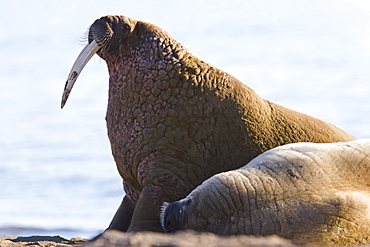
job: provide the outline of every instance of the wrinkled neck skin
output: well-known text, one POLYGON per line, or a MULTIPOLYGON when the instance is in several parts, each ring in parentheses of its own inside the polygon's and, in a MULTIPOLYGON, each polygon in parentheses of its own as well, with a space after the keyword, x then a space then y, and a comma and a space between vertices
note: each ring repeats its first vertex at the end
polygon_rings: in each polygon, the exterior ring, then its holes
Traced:
MULTIPOLYGON (((245 140, 247 135, 246 130, 242 128, 242 115, 249 108, 238 104, 237 97, 243 96, 252 100, 262 100, 249 88, 229 75, 195 58, 180 44, 174 40, 165 32, 156 27, 152 29, 150 24, 138 22, 136 29, 132 35, 140 35, 140 39, 135 38, 133 43, 128 38, 127 42, 121 42, 117 52, 106 54, 100 51, 99 55, 106 60, 110 76, 109 85, 109 99, 106 120, 113 153, 120 174, 128 185, 125 192, 135 199, 145 185, 154 183, 161 184, 149 175, 155 169, 161 169, 158 164, 176 164, 173 169, 164 166, 165 173, 163 177, 166 183, 171 183, 169 176, 177 186, 176 191, 178 198, 183 197, 202 181, 211 175, 230 168, 230 162, 236 168, 245 164, 245 160, 250 160, 260 151, 245 153, 248 144, 245 140), (189 163, 200 168, 198 174, 182 172, 189 163), (206 168, 208 164, 209 170, 201 171, 206 168)), ((264 108, 260 106, 260 110, 263 115, 264 108)), ((260 121, 253 120, 256 124, 260 121)))
POLYGON ((214 174, 243 166, 259 154, 276 146, 288 143, 304 141, 321 142, 332 142, 353 139, 348 134, 324 122, 301 113, 295 112, 260 98, 253 90, 230 75, 194 57, 179 43, 158 27, 144 22, 135 22, 135 26, 128 35, 113 36, 112 40, 117 42, 111 45, 115 50, 102 50, 98 53, 107 63, 110 76, 109 83, 109 99, 106 120, 113 155, 119 171, 124 181, 126 194, 136 201, 143 188, 148 185, 171 188, 169 202, 184 197, 203 181, 214 174))

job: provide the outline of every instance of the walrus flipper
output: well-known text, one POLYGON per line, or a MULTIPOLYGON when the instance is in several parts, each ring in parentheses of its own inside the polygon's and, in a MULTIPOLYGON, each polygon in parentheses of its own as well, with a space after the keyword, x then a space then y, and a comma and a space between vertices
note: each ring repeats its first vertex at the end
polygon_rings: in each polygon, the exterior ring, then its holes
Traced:
POLYGON ((114 216, 108 228, 109 229, 113 229, 122 231, 126 232, 128 229, 131 223, 132 218, 135 208, 135 203, 126 196, 123 199, 121 204, 114 216))
POLYGON ((141 193, 138 201, 133 215, 131 224, 127 231, 130 232, 147 231, 148 228, 150 231, 159 232, 163 232, 163 229, 159 221, 160 213, 159 208, 163 205, 165 196, 158 196, 158 191, 153 190, 153 186, 146 186, 141 193))

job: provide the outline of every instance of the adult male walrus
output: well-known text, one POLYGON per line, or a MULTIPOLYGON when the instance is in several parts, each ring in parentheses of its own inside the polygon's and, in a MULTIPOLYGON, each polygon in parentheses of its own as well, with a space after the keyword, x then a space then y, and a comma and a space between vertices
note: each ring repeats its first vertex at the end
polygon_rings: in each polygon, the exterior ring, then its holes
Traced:
POLYGON ((109 82, 109 97, 106 118, 109 138, 113 155, 119 172, 122 178, 126 195, 108 228, 126 231, 138 231, 143 230, 162 231, 159 218, 160 208, 163 202, 172 202, 184 197, 203 181, 216 173, 241 167, 261 153, 274 147, 287 143, 307 141, 314 142, 335 142, 355 139, 350 135, 329 124, 307 115, 290 110, 261 98, 251 89, 230 75, 200 60, 192 55, 166 32, 152 24, 135 20, 124 16, 107 16, 94 21, 89 30, 89 43, 80 54, 70 72, 64 90, 62 102, 63 107, 75 81, 85 65, 95 53, 107 62, 110 77, 109 82))
POLYGON ((264 235, 277 235, 286 238, 323 244, 345 244, 370 243, 370 139, 345 142, 320 144, 308 143, 294 143, 272 149, 260 155, 244 167, 215 175, 204 182, 194 190, 184 199, 165 206, 162 215, 162 224, 167 232, 183 229, 191 229, 199 231, 205 231, 223 235, 243 234, 264 235))

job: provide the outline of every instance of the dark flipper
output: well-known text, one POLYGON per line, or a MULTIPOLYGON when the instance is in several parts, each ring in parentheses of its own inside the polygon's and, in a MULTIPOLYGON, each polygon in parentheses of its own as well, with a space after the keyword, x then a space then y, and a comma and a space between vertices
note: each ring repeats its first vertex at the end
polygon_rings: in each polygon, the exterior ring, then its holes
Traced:
POLYGON ((125 232, 129 228, 135 208, 136 203, 131 200, 126 196, 123 199, 121 204, 114 216, 108 228, 109 229, 113 229, 123 231, 125 232))

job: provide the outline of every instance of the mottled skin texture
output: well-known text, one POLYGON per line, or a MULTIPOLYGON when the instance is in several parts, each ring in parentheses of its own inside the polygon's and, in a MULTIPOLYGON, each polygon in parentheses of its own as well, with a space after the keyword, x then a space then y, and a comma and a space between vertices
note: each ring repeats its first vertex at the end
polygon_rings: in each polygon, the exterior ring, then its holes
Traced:
POLYGON ((324 244, 345 244, 370 243, 370 139, 346 142, 321 144, 305 143, 299 143, 282 146, 268 151, 260 155, 244 167, 215 175, 194 190, 184 199, 168 205, 162 215, 162 223, 167 232, 183 229, 191 229, 225 235, 243 234, 264 235, 276 235, 286 238, 309 242, 324 244))
POLYGON ((260 98, 254 91, 230 75, 196 58, 164 31, 155 25, 138 21, 122 16, 107 16, 98 20, 90 27, 89 42, 95 39, 102 48, 97 54, 107 62, 110 77, 109 82, 109 99, 106 120, 112 151, 119 173, 123 179, 126 195, 109 228, 125 231, 139 231, 143 230, 162 231, 159 221, 160 207, 164 201, 172 202, 184 197, 203 181, 216 173, 240 167, 264 151, 283 144, 302 141, 329 142, 352 140, 352 136, 329 124, 312 117, 285 108, 260 98))

